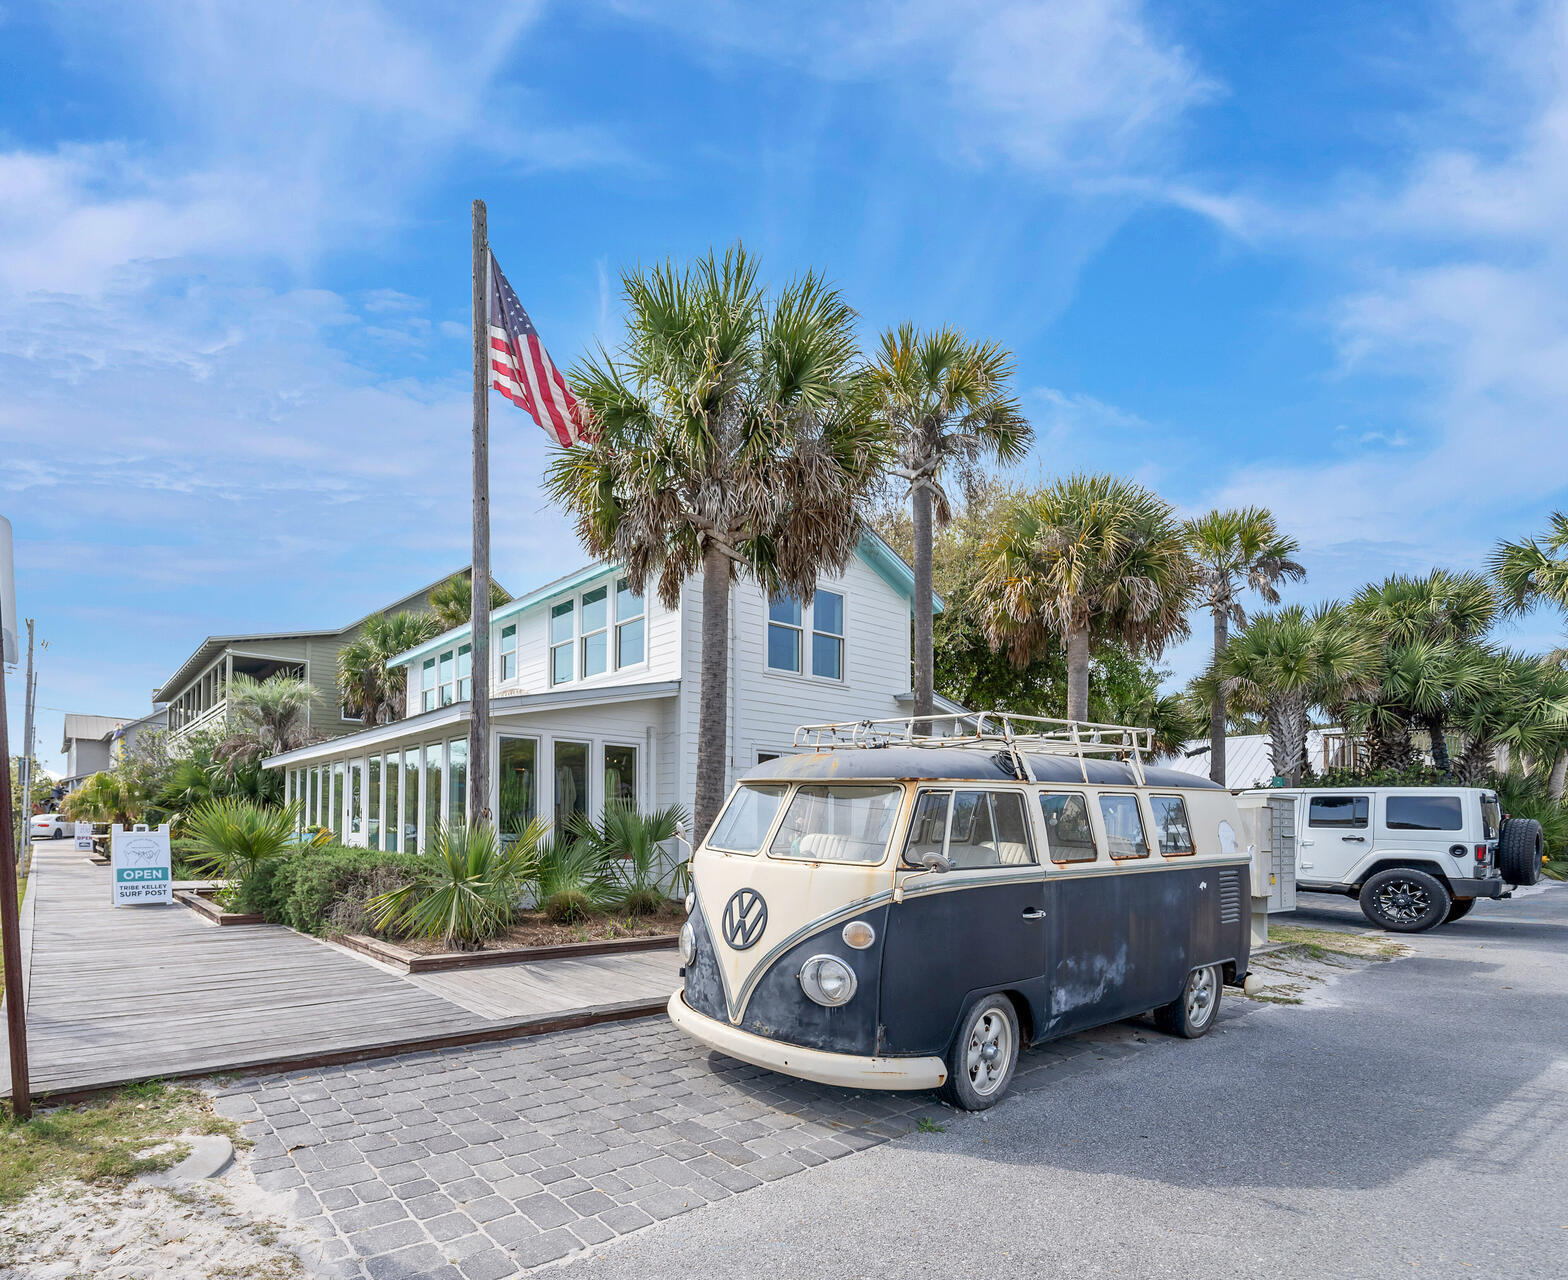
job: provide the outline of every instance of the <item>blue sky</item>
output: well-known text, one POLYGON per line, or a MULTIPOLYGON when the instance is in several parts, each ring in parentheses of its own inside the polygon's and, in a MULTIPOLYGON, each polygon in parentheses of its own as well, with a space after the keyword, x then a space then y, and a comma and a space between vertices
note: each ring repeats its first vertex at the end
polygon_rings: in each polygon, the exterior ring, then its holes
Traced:
MULTIPOLYGON (((1304 600, 1339 595, 1388 572, 1480 564, 1494 540, 1542 528, 1568 482, 1568 8, 1560 4, 1216 3, 719 3, 433 4, 0 3, 0 510, 16 525, 20 606, 49 641, 40 684, 40 756, 54 766, 63 710, 132 716, 206 634, 336 626, 467 561, 469 199, 488 200, 493 247, 559 364, 617 335, 619 270, 742 238, 776 280, 813 266, 835 278, 860 313, 868 344, 885 325, 951 323, 1009 346, 1039 439, 1025 476, 1103 467, 1138 476, 1185 509, 1266 503, 1304 544, 1304 600)), ((561 571, 564 521, 538 494, 546 437, 498 397, 492 407, 495 574, 515 592, 561 571)), ((1539 615, 1516 626, 1512 643, 1552 644, 1561 623, 1539 615)), ((1196 641, 1168 656, 1180 676, 1201 664, 1196 641)), ((13 744, 20 727, 18 679, 11 683, 13 744)))

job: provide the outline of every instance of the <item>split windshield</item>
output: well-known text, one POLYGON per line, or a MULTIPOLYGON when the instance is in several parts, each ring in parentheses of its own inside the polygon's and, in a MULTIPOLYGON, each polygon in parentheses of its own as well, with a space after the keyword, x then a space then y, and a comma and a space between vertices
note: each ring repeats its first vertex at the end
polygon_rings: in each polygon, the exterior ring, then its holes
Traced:
POLYGON ((760 850, 788 789, 785 784, 744 785, 737 790, 708 837, 707 844, 712 848, 734 853, 755 854, 760 850))
POLYGON ((850 786, 800 785, 769 848, 770 856, 826 862, 876 864, 884 857, 898 811, 903 789, 899 786, 850 786))

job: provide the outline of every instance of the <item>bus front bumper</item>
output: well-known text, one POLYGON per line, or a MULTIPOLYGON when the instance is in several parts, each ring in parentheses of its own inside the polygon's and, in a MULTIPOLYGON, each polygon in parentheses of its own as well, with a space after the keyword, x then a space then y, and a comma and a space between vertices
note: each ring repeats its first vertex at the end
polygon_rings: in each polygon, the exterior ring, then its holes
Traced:
POLYGON ((939 1057, 870 1057, 841 1054, 786 1044, 741 1030, 696 1012, 685 1003, 682 990, 675 991, 668 1004, 668 1014, 676 1026, 695 1039, 724 1054, 750 1064, 808 1080, 841 1087, 898 1090, 936 1089, 945 1083, 948 1074, 945 1062, 939 1057))

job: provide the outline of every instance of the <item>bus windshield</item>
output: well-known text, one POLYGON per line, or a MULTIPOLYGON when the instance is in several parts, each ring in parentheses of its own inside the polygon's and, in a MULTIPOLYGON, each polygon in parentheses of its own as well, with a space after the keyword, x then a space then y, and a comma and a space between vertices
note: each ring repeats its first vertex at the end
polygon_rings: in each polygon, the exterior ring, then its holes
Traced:
POLYGON ((795 793, 769 849, 770 856, 828 862, 874 864, 883 861, 904 790, 898 785, 866 786, 801 785, 795 793))
POLYGON ((709 847, 729 852, 755 855, 760 850, 788 788, 785 784, 741 785, 736 791, 706 841, 709 847))

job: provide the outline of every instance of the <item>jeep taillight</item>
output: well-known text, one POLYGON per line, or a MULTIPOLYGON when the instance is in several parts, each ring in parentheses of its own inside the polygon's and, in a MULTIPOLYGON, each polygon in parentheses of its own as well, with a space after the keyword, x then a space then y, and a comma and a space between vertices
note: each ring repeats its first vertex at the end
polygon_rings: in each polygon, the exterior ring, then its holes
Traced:
POLYGON ((1475 855, 1478 865, 1484 865, 1486 861, 1488 850, 1488 846, 1484 844, 1479 844, 1475 846, 1475 855))

